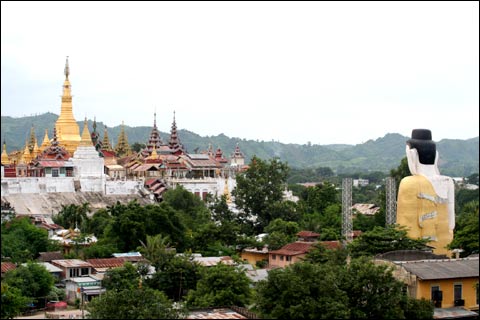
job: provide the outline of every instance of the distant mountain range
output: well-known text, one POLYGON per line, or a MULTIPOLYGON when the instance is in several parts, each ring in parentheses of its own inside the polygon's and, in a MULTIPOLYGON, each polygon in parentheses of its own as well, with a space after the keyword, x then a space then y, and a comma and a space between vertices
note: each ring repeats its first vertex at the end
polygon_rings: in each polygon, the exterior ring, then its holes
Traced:
MULTIPOLYGON (((409 138, 396 133, 388 133, 383 137, 360 144, 355 145, 339 144, 324 145, 296 144, 288 144, 272 141, 258 141, 227 137, 223 134, 203 137, 187 130, 178 130, 178 136, 189 153, 202 152, 211 144, 215 150, 220 147, 227 158, 231 155, 237 143, 244 154, 248 163, 254 154, 262 159, 278 158, 293 168, 306 168, 329 167, 338 174, 343 173, 355 173, 369 171, 376 171, 389 172, 392 168, 397 168, 405 154, 405 142, 409 138)), ((452 176, 468 176, 479 171, 479 137, 465 140, 445 139, 437 142, 437 149, 440 155, 440 170, 442 174, 452 176)), ((25 148, 25 142, 30 136, 30 130, 33 123, 36 136, 40 145, 43 140, 46 128, 52 139, 52 129, 59 115, 51 113, 46 113, 41 115, 16 118, 1 115, 1 140, 6 142, 8 152, 25 148)), ((139 127, 124 126, 130 145, 136 142, 141 143, 147 143, 152 127, 143 126, 139 127)), ((108 127, 108 135, 115 145, 122 126, 108 127)), ((103 140, 104 130, 103 122, 97 122, 97 130, 103 140)), ((159 132, 165 143, 169 138, 171 132, 159 132)), ((83 121, 79 121, 80 135, 83 128, 83 121)), ((93 120, 88 120, 89 129, 92 130, 93 120)))

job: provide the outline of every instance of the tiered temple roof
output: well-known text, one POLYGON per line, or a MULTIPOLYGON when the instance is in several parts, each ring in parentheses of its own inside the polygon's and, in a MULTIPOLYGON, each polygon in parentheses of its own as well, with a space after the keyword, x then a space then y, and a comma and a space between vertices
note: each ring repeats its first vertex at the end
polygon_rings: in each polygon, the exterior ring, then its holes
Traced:
POLYGON ((118 157, 126 156, 131 154, 131 149, 129 145, 127 136, 124 129, 124 124, 122 120, 121 132, 120 130, 120 132, 115 150, 116 153, 118 157))
POLYGON ((177 133, 177 129, 175 117, 175 111, 173 120, 169 142, 169 146, 172 151, 173 154, 178 155, 183 154, 184 152, 184 148, 182 144, 181 144, 177 133))
POLYGON ((156 122, 156 113, 154 113, 154 122, 152 130, 150 134, 149 139, 146 145, 146 147, 142 152, 142 156, 146 157, 150 156, 153 151, 154 146, 157 151, 160 150, 163 145, 164 145, 157 127, 156 122))

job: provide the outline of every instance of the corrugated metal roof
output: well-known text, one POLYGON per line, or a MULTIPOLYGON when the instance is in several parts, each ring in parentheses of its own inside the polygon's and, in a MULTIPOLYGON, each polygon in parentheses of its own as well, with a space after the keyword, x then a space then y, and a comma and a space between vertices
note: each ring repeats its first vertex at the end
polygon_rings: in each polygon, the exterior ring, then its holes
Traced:
POLYGON ((194 311, 190 311, 189 315, 185 318, 188 319, 247 319, 246 317, 230 309, 226 308, 218 308, 220 309, 200 310, 194 311))
POLYGON ((122 258, 112 257, 114 258, 105 258, 89 259, 85 260, 92 265, 95 269, 104 268, 109 268, 122 267, 125 262, 126 261, 122 258))
POLYGON ((64 259, 62 260, 53 260, 50 262, 54 265, 66 268, 79 267, 91 267, 93 266, 89 263, 85 261, 78 259, 64 259))
POLYGON ((233 259, 231 257, 227 256, 222 256, 224 257, 194 257, 193 261, 197 262, 202 265, 205 266, 214 266, 220 263, 222 263, 228 265, 234 265, 235 263, 233 259))
POLYGON ((478 318, 478 314, 475 312, 466 309, 462 307, 454 307, 450 308, 434 308, 433 320, 434 319, 445 319, 464 318, 466 317, 471 318, 475 317, 478 318))
POLYGON ((462 278, 479 277, 479 258, 465 258, 461 259, 448 259, 426 260, 399 262, 394 262, 399 265, 400 265, 408 271, 423 280, 449 279, 458 278, 462 278))

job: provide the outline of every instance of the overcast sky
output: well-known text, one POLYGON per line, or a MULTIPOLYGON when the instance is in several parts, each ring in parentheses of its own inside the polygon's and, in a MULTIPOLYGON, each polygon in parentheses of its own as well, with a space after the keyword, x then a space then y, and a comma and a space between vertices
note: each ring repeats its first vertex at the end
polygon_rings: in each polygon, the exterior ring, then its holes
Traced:
POLYGON ((65 60, 69 55, 74 115, 77 121, 95 118, 111 127, 124 123, 129 126, 152 126, 155 110, 157 114, 157 125, 161 131, 169 131, 175 110, 178 127, 204 136, 223 133, 230 137, 290 143, 332 144, 336 143, 357 144, 392 133, 409 136, 414 128, 432 129, 433 140, 474 138, 479 134, 479 3, 474 2, 17 2, 1 1, 1 115, 17 117, 48 112, 60 113, 65 60))

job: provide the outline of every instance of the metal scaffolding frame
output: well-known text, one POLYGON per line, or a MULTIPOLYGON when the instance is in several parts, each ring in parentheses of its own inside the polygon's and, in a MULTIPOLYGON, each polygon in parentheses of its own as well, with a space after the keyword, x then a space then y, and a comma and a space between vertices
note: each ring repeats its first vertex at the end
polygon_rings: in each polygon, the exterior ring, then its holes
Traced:
POLYGON ((396 185, 395 178, 391 177, 387 177, 386 180, 386 225, 391 225, 396 223, 396 185))
POLYGON ((344 178, 342 181, 342 235, 347 243, 348 242, 352 241, 353 237, 352 210, 352 178, 344 178))

